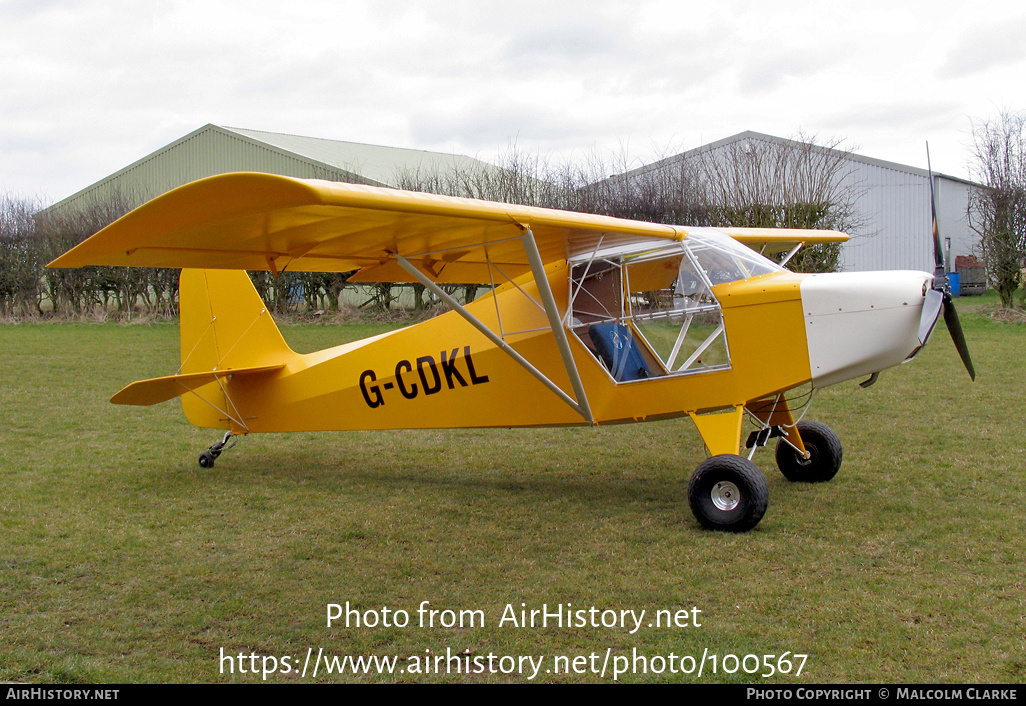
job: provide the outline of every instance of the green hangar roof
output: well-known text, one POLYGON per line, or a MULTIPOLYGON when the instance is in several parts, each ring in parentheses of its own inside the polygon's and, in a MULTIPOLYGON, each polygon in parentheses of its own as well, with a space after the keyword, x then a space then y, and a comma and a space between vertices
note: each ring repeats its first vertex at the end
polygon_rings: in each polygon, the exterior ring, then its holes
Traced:
POLYGON ((303 178, 313 178, 395 187, 401 176, 411 174, 444 174, 448 172, 475 172, 500 170, 496 166, 467 156, 393 147, 389 147, 220 126, 208 124, 47 208, 40 215, 50 212, 81 212, 100 204, 116 201, 130 208, 186 183, 209 176, 233 171, 256 171, 303 178))

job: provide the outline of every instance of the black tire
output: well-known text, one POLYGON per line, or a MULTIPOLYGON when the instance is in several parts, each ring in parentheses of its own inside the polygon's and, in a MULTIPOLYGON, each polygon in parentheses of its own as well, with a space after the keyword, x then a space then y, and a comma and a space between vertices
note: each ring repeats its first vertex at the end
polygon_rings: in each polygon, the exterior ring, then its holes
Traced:
POLYGON ((777 444, 775 454, 778 467, 787 480, 798 482, 825 482, 833 478, 840 469, 843 454, 841 441, 836 433, 825 424, 812 421, 803 421, 798 423, 797 428, 806 449, 810 455, 809 459, 802 459, 797 451, 782 439, 777 444))
POLYGON ((199 459, 199 465, 203 468, 207 469, 213 467, 216 457, 209 451, 205 451, 200 454, 199 459))
POLYGON ((696 518, 707 529, 735 532, 744 532, 756 527, 768 508, 769 489, 765 476, 753 462, 741 456, 725 454, 711 457, 697 467, 691 477, 688 488, 689 504, 696 518))

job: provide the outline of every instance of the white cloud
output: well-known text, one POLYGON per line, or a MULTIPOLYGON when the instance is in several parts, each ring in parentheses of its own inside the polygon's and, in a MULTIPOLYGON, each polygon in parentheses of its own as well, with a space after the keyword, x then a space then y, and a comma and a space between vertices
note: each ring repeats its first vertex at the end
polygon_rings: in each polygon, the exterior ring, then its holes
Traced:
POLYGON ((1026 60, 1026 14, 1020 17, 990 22, 971 28, 947 54, 947 60, 939 67, 939 75, 943 77, 956 78, 978 75, 993 69, 1005 71, 1017 65, 1017 73, 1021 78, 1023 65, 1026 60))
POLYGON ((900 146, 932 139, 945 171, 961 171, 969 117, 993 114, 996 106, 1021 109, 1023 13, 1010 2, 989 3, 986 14, 963 6, 940 12, 930 3, 856 2, 817 3, 789 0, 761 5, 735 0, 697 6, 677 0, 629 2, 434 0, 399 2, 169 0, 141 3, 125 0, 4 0, 0 5, 5 40, 0 46, 4 99, 0 104, 0 186, 63 197, 208 122, 357 141, 464 152, 489 159, 514 139, 524 148, 565 153, 620 149, 622 144, 691 147, 749 128, 788 136, 800 130, 849 138, 873 156, 900 161, 911 153, 900 146))

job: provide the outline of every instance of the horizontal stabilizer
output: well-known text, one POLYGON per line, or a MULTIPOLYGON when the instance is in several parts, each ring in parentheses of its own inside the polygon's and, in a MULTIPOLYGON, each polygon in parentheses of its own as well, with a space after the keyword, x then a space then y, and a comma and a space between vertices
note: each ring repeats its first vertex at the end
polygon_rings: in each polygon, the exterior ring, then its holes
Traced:
POLYGON ((182 395, 217 379, 243 375, 251 375, 279 370, 285 367, 284 364, 219 370, 168 376, 134 382, 124 388, 114 395, 110 401, 115 404, 147 406, 160 403, 182 395))

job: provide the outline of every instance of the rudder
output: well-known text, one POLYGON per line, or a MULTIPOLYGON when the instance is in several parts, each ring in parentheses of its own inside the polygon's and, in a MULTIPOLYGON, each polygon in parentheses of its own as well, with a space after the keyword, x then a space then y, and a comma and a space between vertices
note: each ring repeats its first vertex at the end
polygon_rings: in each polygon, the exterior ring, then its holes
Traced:
MULTIPOLYGON (((245 271, 183 269, 180 277, 179 294, 181 351, 181 374, 197 373, 223 369, 281 365, 296 355, 288 346, 245 271)), ((195 391, 199 395, 186 395, 183 399, 183 407, 190 422, 200 427, 229 428, 228 420, 217 409, 228 402, 216 382, 195 391)))

